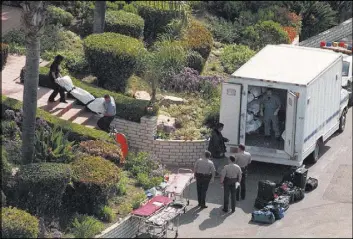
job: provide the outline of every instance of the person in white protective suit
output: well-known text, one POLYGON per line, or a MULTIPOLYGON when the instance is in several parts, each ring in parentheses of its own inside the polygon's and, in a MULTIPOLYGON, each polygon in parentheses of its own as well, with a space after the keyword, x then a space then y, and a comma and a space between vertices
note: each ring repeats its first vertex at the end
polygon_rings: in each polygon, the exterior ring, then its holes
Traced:
POLYGON ((265 95, 261 98, 260 114, 264 117, 264 122, 265 138, 270 138, 271 136, 270 132, 271 126, 271 121, 272 123, 273 129, 275 133, 276 140, 280 140, 280 135, 278 117, 278 111, 279 111, 281 107, 281 103, 279 97, 275 95, 273 95, 271 90, 268 90, 265 95))

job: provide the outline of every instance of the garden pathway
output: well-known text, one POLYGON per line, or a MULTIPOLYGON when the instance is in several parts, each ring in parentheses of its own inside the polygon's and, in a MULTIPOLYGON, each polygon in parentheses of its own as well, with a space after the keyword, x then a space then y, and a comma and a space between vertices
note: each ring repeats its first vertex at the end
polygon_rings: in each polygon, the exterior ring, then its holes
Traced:
MULTIPOLYGON (((60 103, 59 102, 49 103, 47 101, 52 91, 51 89, 43 87, 38 87, 38 93, 37 97, 38 101, 38 107, 49 112, 53 115, 55 115, 63 119, 68 120, 72 122, 84 125, 91 128, 94 128, 98 119, 93 113, 86 111, 85 107, 80 105, 76 104, 75 100, 71 99, 67 99, 68 104, 60 103)), ((20 73, 23 66, 24 68, 26 56, 9 55, 4 69, 1 73, 2 77, 1 92, 5 96, 16 99, 23 102, 23 84, 20 83, 20 73)), ((45 66, 49 62, 41 61, 40 66, 45 66)), ((59 96, 55 99, 58 100, 59 96)))

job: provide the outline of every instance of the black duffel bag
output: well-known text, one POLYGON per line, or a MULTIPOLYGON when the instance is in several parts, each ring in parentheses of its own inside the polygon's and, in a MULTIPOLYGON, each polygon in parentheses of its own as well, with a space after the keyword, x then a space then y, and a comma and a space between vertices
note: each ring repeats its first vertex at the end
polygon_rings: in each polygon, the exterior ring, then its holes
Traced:
POLYGON ((318 184, 318 180, 314 178, 310 177, 309 177, 306 182, 305 189, 306 192, 309 192, 317 188, 318 184))

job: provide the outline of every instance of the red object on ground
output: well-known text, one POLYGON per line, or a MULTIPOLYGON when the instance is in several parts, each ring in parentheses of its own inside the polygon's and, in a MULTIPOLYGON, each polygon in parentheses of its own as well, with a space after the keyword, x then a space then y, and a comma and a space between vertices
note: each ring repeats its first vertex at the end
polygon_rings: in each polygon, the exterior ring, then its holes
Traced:
POLYGON ((320 42, 320 46, 322 47, 326 46, 326 42, 325 41, 321 41, 323 42, 320 42))
POLYGON ((343 42, 339 42, 339 47, 345 47, 345 43, 343 42))
POLYGON ((125 159, 128 154, 128 147, 127 140, 125 135, 120 133, 116 133, 116 142, 119 143, 124 157, 125 159))
POLYGON ((152 215, 154 213, 164 206, 165 206, 171 203, 172 201, 172 199, 168 197, 159 195, 154 197, 151 200, 144 205, 137 209, 131 213, 137 216, 141 216, 144 217, 152 215))

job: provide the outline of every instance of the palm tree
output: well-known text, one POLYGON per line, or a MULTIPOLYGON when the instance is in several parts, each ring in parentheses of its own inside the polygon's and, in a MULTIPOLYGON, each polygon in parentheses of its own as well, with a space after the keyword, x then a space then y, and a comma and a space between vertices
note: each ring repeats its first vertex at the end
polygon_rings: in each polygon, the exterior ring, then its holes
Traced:
POLYGON ((104 31, 105 20, 106 6, 106 1, 95 1, 94 17, 93 32, 94 33, 103 33, 104 31))
POLYGON ((22 19, 24 25, 24 29, 26 37, 26 68, 24 84, 23 103, 22 145, 23 158, 23 163, 33 163, 35 135, 35 126, 37 106, 37 92, 39 77, 40 44, 40 39, 45 21, 46 13, 46 1, 23 1, 21 4, 23 10, 22 19))

